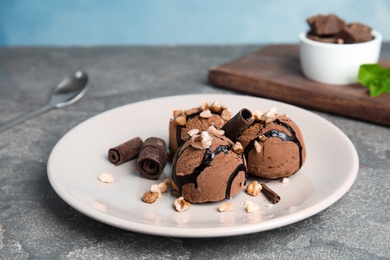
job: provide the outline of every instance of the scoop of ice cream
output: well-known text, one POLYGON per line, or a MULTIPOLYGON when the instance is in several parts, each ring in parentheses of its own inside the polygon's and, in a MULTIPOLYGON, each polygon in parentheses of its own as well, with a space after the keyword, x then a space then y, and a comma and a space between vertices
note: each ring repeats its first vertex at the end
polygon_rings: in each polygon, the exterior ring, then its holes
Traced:
POLYGON ((244 187, 246 178, 246 166, 243 156, 233 151, 234 144, 231 140, 224 136, 205 131, 194 136, 180 147, 172 161, 172 168, 171 175, 172 181, 171 186, 174 194, 179 194, 192 203, 214 202, 229 198, 238 193, 244 187))
POLYGON ((278 115, 274 112, 273 115, 265 119, 257 120, 236 139, 241 143, 244 149, 247 161, 248 173, 256 176, 273 179, 291 176, 299 170, 304 163, 306 158, 306 150, 302 134, 297 124, 285 115, 278 115))
POLYGON ((173 119, 170 120, 169 125, 169 143, 170 159, 174 156, 179 147, 184 144, 184 142, 190 139, 189 131, 196 129, 200 132, 207 130, 210 126, 214 126, 217 129, 219 129, 230 119, 231 113, 229 108, 224 106, 219 105, 217 102, 211 104, 205 103, 198 107, 186 110, 175 110, 173 113, 173 119))

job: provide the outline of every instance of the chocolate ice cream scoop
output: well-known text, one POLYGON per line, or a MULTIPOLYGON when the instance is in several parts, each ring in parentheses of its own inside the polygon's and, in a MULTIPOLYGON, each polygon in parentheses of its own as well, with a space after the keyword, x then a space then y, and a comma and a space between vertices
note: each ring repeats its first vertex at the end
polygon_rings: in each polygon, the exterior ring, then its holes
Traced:
POLYGON ((274 179, 291 176, 299 170, 305 162, 306 156, 306 150, 302 134, 298 126, 289 118, 285 115, 279 115, 274 119, 266 124, 264 121, 256 121, 236 139, 241 143, 244 149, 248 167, 248 173, 260 177, 274 179))
POLYGON ((246 177, 246 167, 244 157, 238 154, 233 151, 233 142, 225 136, 210 133, 205 135, 201 135, 193 136, 191 140, 186 141, 183 146, 180 147, 172 161, 171 186, 173 193, 183 196, 185 200, 193 203, 214 202, 229 198, 233 196, 244 188, 246 177), (201 149, 200 144, 207 144, 209 147, 201 149), (210 139, 205 140, 209 135, 210 139))

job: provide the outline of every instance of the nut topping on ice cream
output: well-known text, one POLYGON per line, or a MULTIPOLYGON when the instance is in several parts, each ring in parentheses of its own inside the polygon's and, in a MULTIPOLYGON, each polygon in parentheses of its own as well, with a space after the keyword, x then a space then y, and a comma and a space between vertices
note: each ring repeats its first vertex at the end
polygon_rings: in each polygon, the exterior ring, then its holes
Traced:
POLYGON ((212 103, 211 105, 206 102, 201 105, 201 106, 194 108, 186 110, 177 110, 173 111, 173 119, 170 120, 169 127, 169 143, 170 157, 172 158, 175 154, 178 148, 183 145, 185 141, 189 140, 192 135, 189 132, 196 128, 199 132, 207 130, 210 126, 214 126, 218 130, 229 120, 231 116, 231 112, 229 108, 221 105, 217 102, 212 103))

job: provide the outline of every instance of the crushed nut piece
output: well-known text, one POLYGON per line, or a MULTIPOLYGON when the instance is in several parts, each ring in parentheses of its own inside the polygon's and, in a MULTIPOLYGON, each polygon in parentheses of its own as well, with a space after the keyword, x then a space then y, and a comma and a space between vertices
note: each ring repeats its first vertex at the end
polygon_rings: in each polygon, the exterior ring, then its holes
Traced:
POLYGON ((207 110, 202 111, 199 115, 201 118, 210 118, 212 115, 211 111, 207 109, 207 110))
POLYGON ((287 178, 283 178, 281 182, 284 183, 288 183, 290 180, 287 178))
POLYGON ((173 117, 175 118, 179 116, 184 115, 184 111, 182 110, 174 110, 173 113, 173 117))
POLYGON ((210 110, 215 113, 220 114, 222 110, 222 108, 218 101, 214 101, 210 107, 210 110))
POLYGON ((181 126, 185 126, 186 124, 186 117, 183 115, 179 115, 181 116, 176 117, 174 120, 177 125, 181 126))
POLYGON ((260 141, 265 142, 267 139, 268 138, 264 135, 260 135, 258 138, 260 141))
POLYGON ((226 121, 230 120, 232 115, 232 111, 227 107, 228 108, 223 109, 221 113, 222 120, 223 118, 226 121))
POLYGON ((236 142, 233 147, 233 151, 237 153, 238 154, 242 154, 244 153, 244 149, 241 143, 240 142, 236 142))
POLYGON ((223 130, 219 130, 214 127, 215 126, 210 126, 207 131, 212 134, 218 135, 222 135, 221 136, 225 134, 225 131, 223 130))
POLYGON ((161 193, 163 193, 167 192, 168 188, 168 186, 166 182, 164 181, 160 183, 159 182, 158 187, 161 193))
POLYGON ((253 119, 256 121, 261 121, 262 119, 263 112, 259 111, 255 111, 257 112, 253 113, 253 119))
POLYGON ((256 204, 249 200, 247 200, 244 202, 243 203, 246 207, 246 212, 248 213, 252 213, 260 210, 260 208, 258 204, 256 204))
POLYGON ((159 193, 157 192, 149 192, 151 191, 147 192, 143 195, 142 200, 145 202, 150 204, 155 202, 159 196, 159 193))
POLYGON ((267 123, 274 121, 277 117, 278 116, 276 107, 272 107, 271 109, 265 112, 262 116, 262 120, 263 120, 267 123))
POLYGON ((175 208, 178 212, 182 212, 188 209, 188 208, 192 205, 183 198, 185 197, 179 197, 179 198, 175 200, 174 204, 175 208))
POLYGON ((162 197, 161 196, 161 191, 158 185, 157 184, 153 184, 150 189, 151 192, 154 193, 158 193, 158 198, 162 197))
POLYGON ((248 184, 247 188, 246 189, 247 194, 254 196, 258 196, 261 190, 262 190, 262 186, 256 181, 251 182, 253 183, 248 184))
POLYGON ((254 146, 257 153, 261 153, 262 151, 262 146, 256 141, 254 141, 254 146))
POLYGON ((230 202, 224 202, 218 207, 218 211, 221 212, 226 212, 233 211, 234 209, 234 204, 230 202))
POLYGON ((106 183, 113 183, 114 179, 112 175, 107 173, 102 173, 98 178, 101 182, 106 183))
POLYGON ((195 148, 195 149, 199 149, 203 150, 206 149, 211 146, 212 142, 212 138, 207 131, 203 131, 201 134, 192 136, 191 141, 191 146, 195 148))
POLYGON ((151 185, 150 191, 154 193, 158 193, 158 197, 159 199, 162 195, 162 193, 166 192, 168 189, 167 183, 164 181, 158 184, 155 184, 151 185))
POLYGON ((195 128, 193 129, 192 129, 188 131, 188 135, 191 137, 195 135, 199 134, 200 130, 195 128))
POLYGON ((202 111, 210 109, 210 106, 208 102, 205 102, 201 104, 200 108, 202 111))

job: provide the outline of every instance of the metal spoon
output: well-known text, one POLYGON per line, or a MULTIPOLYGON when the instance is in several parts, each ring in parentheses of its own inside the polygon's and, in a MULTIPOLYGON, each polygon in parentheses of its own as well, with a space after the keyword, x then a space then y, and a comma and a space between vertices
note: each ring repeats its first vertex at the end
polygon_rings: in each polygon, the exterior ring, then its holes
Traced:
POLYGON ((49 110, 53 108, 61 108, 70 105, 74 103, 83 97, 87 90, 88 77, 86 73, 82 71, 77 71, 72 75, 63 79, 55 88, 52 93, 47 104, 32 111, 20 116, 1 125, 0 126, 0 131, 4 130, 24 121, 32 117, 49 110))

